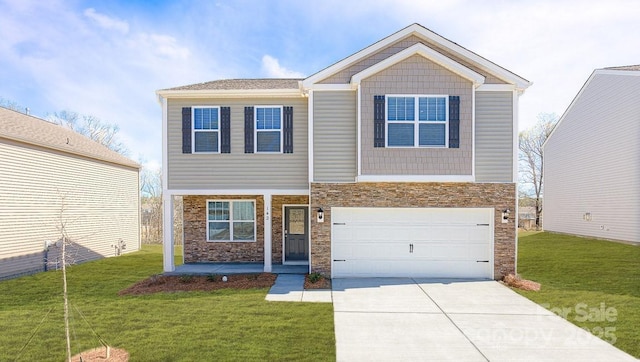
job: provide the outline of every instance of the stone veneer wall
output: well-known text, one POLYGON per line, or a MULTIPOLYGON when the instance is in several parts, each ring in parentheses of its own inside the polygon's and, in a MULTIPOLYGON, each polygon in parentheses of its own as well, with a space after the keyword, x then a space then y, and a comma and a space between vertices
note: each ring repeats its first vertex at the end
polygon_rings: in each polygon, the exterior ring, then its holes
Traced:
POLYGON ((260 195, 246 196, 207 195, 203 196, 183 196, 184 236, 184 257, 185 263, 207 262, 264 262, 264 198, 260 195), (207 200, 239 200, 255 200, 256 214, 256 242, 208 242, 206 232, 206 220, 207 200))
POLYGON ((311 183, 311 211, 316 210, 320 207, 324 209, 325 223, 317 223, 312 217, 311 224, 311 271, 331 276, 331 207, 448 207, 463 208, 467 207, 482 208, 490 207, 495 209, 494 226, 494 276, 497 280, 510 273, 515 273, 516 229, 514 224, 516 219, 516 185, 512 183, 349 183, 311 183), (502 211, 510 208, 509 222, 505 224, 501 223, 502 211))
POLYGON ((284 214, 283 205, 308 205, 309 201, 309 197, 307 195, 293 196, 282 196, 274 195, 272 198, 271 206, 272 224, 272 264, 282 264, 283 260, 282 254, 283 244, 283 222, 284 214))

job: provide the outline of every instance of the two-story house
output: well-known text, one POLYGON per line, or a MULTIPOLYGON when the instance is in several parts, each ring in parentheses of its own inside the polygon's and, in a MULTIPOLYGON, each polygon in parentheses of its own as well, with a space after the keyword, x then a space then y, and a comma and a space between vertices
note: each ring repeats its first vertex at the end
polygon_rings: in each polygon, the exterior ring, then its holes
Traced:
POLYGON ((172 196, 184 196, 184 262, 260 262, 268 272, 274 264, 303 264, 330 277, 373 276, 397 276, 495 278, 515 272, 517 238, 516 234, 517 126, 518 99, 531 82, 415 23, 304 79, 241 79, 213 81, 157 91, 163 112, 164 212, 164 271, 173 271, 172 196))

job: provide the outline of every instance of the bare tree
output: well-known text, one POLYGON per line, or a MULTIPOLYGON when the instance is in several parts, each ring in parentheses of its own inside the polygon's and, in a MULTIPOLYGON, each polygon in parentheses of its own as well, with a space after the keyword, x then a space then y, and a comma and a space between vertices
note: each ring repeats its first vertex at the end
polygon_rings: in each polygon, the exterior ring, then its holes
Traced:
POLYGON ((541 113, 537 115, 538 121, 530 128, 519 133, 519 142, 520 180, 524 189, 519 190, 523 193, 534 199, 534 203, 536 216, 536 228, 540 230, 540 217, 543 209, 542 200, 543 172, 543 145, 558 121, 558 116, 554 113, 541 113))
POLYGON ((119 127, 115 124, 111 124, 103 121, 91 115, 82 115, 72 111, 64 110, 47 116, 48 120, 54 123, 65 126, 109 148, 114 151, 124 155, 128 155, 129 151, 125 145, 120 141, 117 135, 119 131, 119 127))
POLYGON ((146 166, 144 162, 140 162, 143 166, 140 175, 141 200, 142 216, 142 239, 144 243, 160 243, 162 240, 162 169, 154 170, 146 166))

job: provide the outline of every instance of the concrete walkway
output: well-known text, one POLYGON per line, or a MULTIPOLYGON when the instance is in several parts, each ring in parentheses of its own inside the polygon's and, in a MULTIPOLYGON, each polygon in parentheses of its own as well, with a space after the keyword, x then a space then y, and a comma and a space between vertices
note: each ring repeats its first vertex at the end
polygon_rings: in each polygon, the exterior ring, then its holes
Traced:
POLYGON ((584 361, 638 361, 631 356, 494 281, 426 280, 398 278, 357 279, 333 279, 333 297, 337 361, 584 361))
POLYGON ((295 302, 316 302, 331 303, 332 301, 331 290, 304 290, 304 285, 305 275, 293 274, 279 274, 274 284, 266 296, 266 301, 295 302))

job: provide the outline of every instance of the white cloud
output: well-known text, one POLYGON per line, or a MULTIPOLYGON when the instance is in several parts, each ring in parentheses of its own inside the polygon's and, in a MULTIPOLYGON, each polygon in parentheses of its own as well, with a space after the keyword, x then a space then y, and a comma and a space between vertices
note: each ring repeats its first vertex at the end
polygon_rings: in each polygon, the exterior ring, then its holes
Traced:
POLYGON ((304 76, 302 73, 288 69, 280 65, 278 59, 275 58, 269 55, 264 55, 262 58, 262 70, 266 77, 273 78, 303 78, 304 76))
POLYGON ((185 59, 189 57, 190 53, 189 49, 186 47, 178 45, 176 38, 167 35, 157 34, 151 34, 141 33, 135 35, 129 42, 130 47, 137 52, 150 52, 163 57, 178 59, 185 59))
POLYGON ((97 13, 95 9, 89 8, 84 11, 84 15, 97 23, 101 27, 108 30, 112 29, 117 31, 123 34, 127 34, 129 31, 129 24, 125 21, 119 19, 113 18, 103 14, 97 13))

